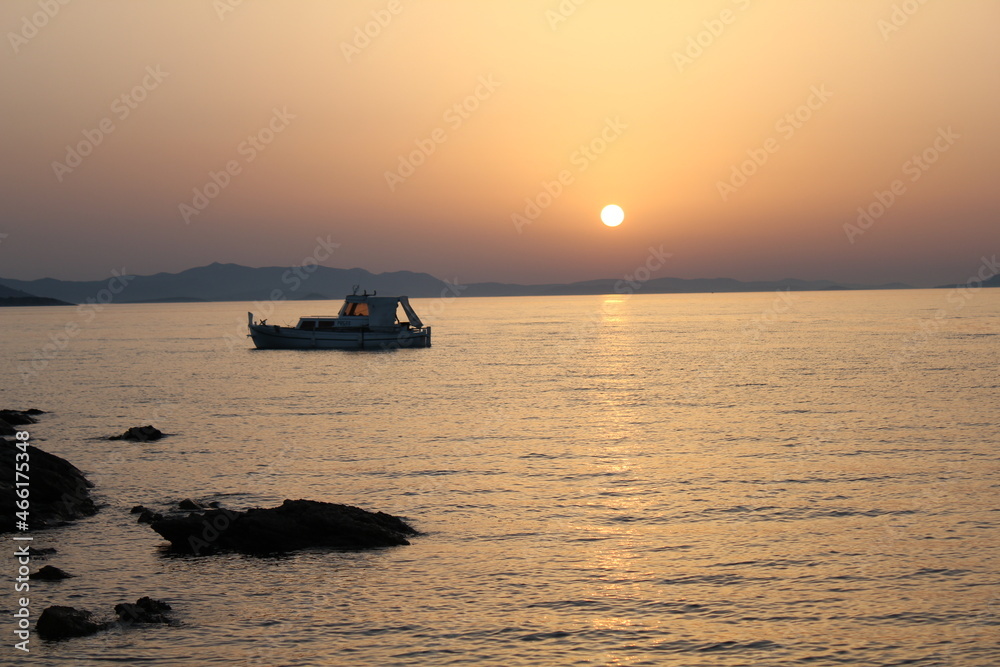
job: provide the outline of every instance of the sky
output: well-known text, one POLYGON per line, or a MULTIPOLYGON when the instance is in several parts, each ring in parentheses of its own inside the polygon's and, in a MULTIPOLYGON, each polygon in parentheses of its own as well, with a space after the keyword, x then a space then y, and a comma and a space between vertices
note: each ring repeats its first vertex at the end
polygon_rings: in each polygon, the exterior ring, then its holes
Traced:
POLYGON ((800 0, 631 0, 344 0, 5 0, 0 6, 0 119, 0 278, 97 280, 123 268, 134 274, 174 272, 215 262, 291 267, 318 255, 328 267, 423 271, 448 280, 538 283, 621 277, 668 253, 654 277, 831 280, 860 283, 904 282, 919 286, 964 282, 1000 248, 998 161, 1000 154, 1000 3, 993 0, 800 0), (625 222, 614 229, 601 224, 600 210, 612 202, 625 209, 625 222))

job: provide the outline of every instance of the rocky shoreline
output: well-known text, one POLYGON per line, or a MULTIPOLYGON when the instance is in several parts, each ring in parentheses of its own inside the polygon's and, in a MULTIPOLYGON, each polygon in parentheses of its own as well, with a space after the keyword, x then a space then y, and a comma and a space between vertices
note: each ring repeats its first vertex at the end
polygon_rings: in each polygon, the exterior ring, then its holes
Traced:
MULTIPOLYGON (((0 534, 15 531, 17 526, 18 496, 16 482, 17 463, 29 462, 30 496, 29 531, 61 525, 74 520, 93 515, 98 511, 89 493, 93 485, 80 470, 64 459, 29 444, 22 453, 13 437, 5 437, 0 442, 0 534)), ((37 423, 36 416, 45 413, 33 409, 24 411, 0 410, 0 436, 13 436, 18 431, 15 427, 37 423)))
MULTIPOLYGON (((212 503, 208 506, 186 499, 161 513, 136 505, 131 512, 140 515, 137 524, 146 524, 171 544, 165 549, 197 557, 219 553, 274 554, 309 548, 356 550, 408 545, 408 538, 420 533, 399 517, 381 512, 372 512, 354 506, 310 500, 285 500, 279 507, 231 510, 212 503)), ((30 499, 29 530, 55 528, 98 512, 89 492, 94 486, 78 468, 64 459, 13 439, 20 427, 35 424, 42 410, 23 410, 0 410, 0 533, 25 529, 18 525, 16 473, 26 457, 30 464, 30 499)), ((116 604, 117 622, 100 621, 89 611, 58 605, 45 608, 34 627, 42 639, 63 639, 94 634, 117 625, 148 624, 174 624, 170 604, 144 596, 133 603, 116 604)), ((131 428, 107 440, 129 441, 138 445, 167 435, 150 425, 131 428)), ((70 574, 50 565, 25 577, 40 582, 83 576, 87 573, 70 574)), ((26 556, 42 557, 42 552, 25 548, 26 556)))

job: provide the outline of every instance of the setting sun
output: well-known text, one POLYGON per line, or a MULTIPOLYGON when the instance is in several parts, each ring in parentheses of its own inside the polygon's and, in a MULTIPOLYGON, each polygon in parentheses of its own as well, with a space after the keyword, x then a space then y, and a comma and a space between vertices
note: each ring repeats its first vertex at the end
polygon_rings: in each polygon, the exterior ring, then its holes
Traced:
POLYGON ((607 206, 602 209, 600 217, 602 222, 607 226, 612 227, 617 227, 624 221, 624 211, 620 206, 612 204, 607 206))

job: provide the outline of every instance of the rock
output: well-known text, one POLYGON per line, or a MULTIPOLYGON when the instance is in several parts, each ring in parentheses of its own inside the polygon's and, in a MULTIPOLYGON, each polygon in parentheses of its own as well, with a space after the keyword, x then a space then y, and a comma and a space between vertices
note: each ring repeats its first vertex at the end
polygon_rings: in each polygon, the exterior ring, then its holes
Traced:
POLYGON ((23 411, 4 409, 0 411, 0 419, 9 425, 16 426, 34 424, 38 422, 32 415, 45 414, 40 411, 34 409, 23 411))
MULTIPOLYGON (((77 468, 64 459, 29 445, 26 449, 29 458, 31 487, 29 525, 32 530, 53 526, 68 521, 95 514, 96 508, 90 496, 90 490, 93 486, 77 468)), ((16 530, 17 496, 15 482, 15 467, 16 457, 21 451, 16 442, 0 443, 0 533, 16 530)))
POLYGON ((140 505, 136 505, 131 508, 130 513, 133 514, 140 514, 149 511, 144 506, 140 505))
POLYGON ((195 511, 206 509, 203 505, 189 498, 186 498, 178 503, 178 508, 182 510, 186 510, 195 511))
POLYGON ((90 612, 66 606, 50 606, 43 611, 36 624, 36 630, 42 639, 60 639, 90 635, 105 629, 108 624, 95 622, 90 612))
POLYGON ((47 565, 38 570, 38 571, 29 575, 29 579, 38 580, 46 580, 51 581, 64 579, 73 577, 74 576, 56 567, 47 565))
POLYGON ((121 435, 115 436, 110 436, 108 440, 126 440, 143 442, 160 440, 164 435, 162 432, 151 425, 137 427, 131 427, 121 435))
POLYGON ((137 519, 137 523, 147 524, 151 524, 157 521, 160 521, 164 519, 162 514, 153 512, 149 510, 144 510, 137 519))
POLYGON ((341 549, 363 549, 410 544, 405 537, 419 534, 400 518, 381 512, 370 512, 353 506, 306 500, 285 500, 280 507, 265 509, 250 509, 242 513, 224 509, 190 514, 186 517, 165 519, 153 522, 151 527, 171 543, 173 549, 196 555, 218 551, 236 551, 246 553, 275 553, 313 547, 327 547, 341 549))
POLYGON ((0 418, 0 435, 5 436, 12 436, 16 435, 18 429, 16 429, 10 424, 6 421, 0 418))
POLYGON ((114 609, 122 623, 128 624, 137 623, 154 623, 169 624, 171 620, 165 613, 171 610, 170 604, 146 596, 137 600, 135 604, 123 603, 116 605, 114 609))

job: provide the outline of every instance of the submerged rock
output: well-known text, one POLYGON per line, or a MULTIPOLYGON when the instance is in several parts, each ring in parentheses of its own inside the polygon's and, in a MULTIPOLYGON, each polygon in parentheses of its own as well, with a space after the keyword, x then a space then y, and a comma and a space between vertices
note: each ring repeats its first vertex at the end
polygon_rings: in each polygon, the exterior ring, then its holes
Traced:
POLYGON ((29 579, 38 580, 47 580, 51 581, 64 579, 74 577, 75 575, 70 574, 57 567, 46 565, 41 568, 36 572, 29 575, 29 579))
POLYGON ((132 427, 120 435, 116 436, 110 436, 108 440, 126 440, 143 442, 160 440, 164 435, 162 432, 151 425, 146 426, 132 427))
POLYGON ((363 549, 410 544, 405 537, 419 534, 400 518, 381 512, 370 512, 353 506, 306 500, 285 500, 280 507, 236 512, 225 509, 190 514, 186 517, 165 519, 153 522, 151 527, 171 543, 172 548, 197 555, 222 550, 250 553, 275 553, 313 547, 327 547, 341 549, 363 549))
POLYGON ((182 510, 198 511, 206 509, 206 507, 195 501, 189 498, 186 498, 178 503, 178 508, 182 510))
POLYGON ((66 606, 50 606, 43 611, 36 624, 36 630, 42 639, 61 639, 85 636, 95 633, 107 628, 108 624, 94 621, 92 613, 66 606))
POLYGON ((165 614, 171 610, 171 606, 165 602, 145 596, 137 600, 135 604, 123 603, 117 604, 114 609, 122 623, 129 624, 135 623, 152 624, 156 623, 165 624, 171 623, 171 619, 165 614))
POLYGON ((77 468, 64 459, 30 445, 23 452, 13 440, 0 443, 0 533, 9 532, 18 528, 16 522, 23 520, 15 515, 19 511, 15 472, 15 465, 18 454, 27 453, 30 466, 30 500, 29 527, 33 530, 52 526, 67 521, 95 514, 96 508, 89 491, 93 486, 77 468))

